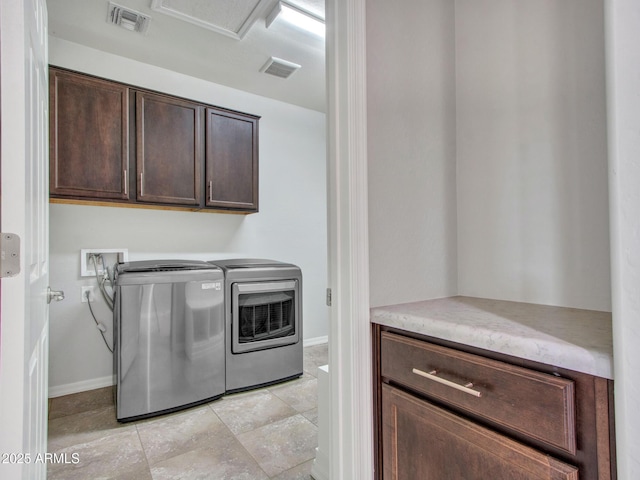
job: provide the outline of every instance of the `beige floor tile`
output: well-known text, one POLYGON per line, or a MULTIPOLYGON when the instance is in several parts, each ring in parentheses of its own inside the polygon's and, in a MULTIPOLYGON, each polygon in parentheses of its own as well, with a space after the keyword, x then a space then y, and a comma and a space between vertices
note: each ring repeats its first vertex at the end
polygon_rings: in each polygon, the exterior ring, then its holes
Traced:
POLYGON ((51 452, 77 444, 89 442, 124 429, 135 429, 134 425, 117 423, 115 409, 112 405, 95 410, 82 412, 74 415, 68 415, 49 420, 48 427, 48 449, 51 452))
POLYGON ((313 480, 313 477, 311 477, 311 469, 314 461, 313 459, 286 471, 275 477, 272 477, 273 480, 313 480))
POLYGON ((304 372, 317 377, 317 367, 328 364, 328 344, 326 344, 316 345, 304 348, 303 359, 303 368, 304 372))
POLYGON ((207 405, 159 417, 138 423, 137 427, 141 442, 150 465, 160 462, 195 449, 210 446, 213 441, 221 437, 232 439, 232 433, 209 407, 207 405))
POLYGON ((49 453, 77 455, 80 461, 77 465, 60 463, 48 465, 48 479, 82 479, 162 480, 167 479, 260 480, 272 477, 281 480, 308 479, 317 443, 317 366, 327 364, 327 345, 304 348, 304 372, 301 378, 270 387, 228 396, 206 405, 154 418, 123 424, 116 421, 112 387, 49 399, 49 453))
POLYGON ((296 410, 268 391, 261 390, 225 397, 210 404, 210 406, 235 435, 250 431, 262 426, 296 414, 296 410))
POLYGON ((316 377, 304 376, 299 379, 294 381, 288 382, 280 386, 270 388, 269 391, 299 412, 305 412, 317 407, 317 381, 316 377))
POLYGON ((263 470, 271 477, 278 475, 313 458, 317 444, 317 427, 301 415, 298 415, 264 426, 253 431, 238 435, 238 439, 255 459, 263 470))
POLYGON ((302 412, 302 415, 310 421, 315 425, 318 426, 318 411, 317 407, 305 412, 302 412))
POLYGON ((52 398, 50 401, 49 419, 53 419, 68 415, 78 414, 82 412, 95 410, 114 405, 113 392, 113 387, 105 387, 75 394, 52 398))
POLYGON ((66 454, 69 459, 77 454, 78 464, 48 464, 48 480, 87 480, 131 478, 141 479, 150 478, 148 466, 137 432, 134 428, 113 432, 85 443, 81 443, 59 450, 57 454, 66 454))
POLYGON ((266 474, 236 439, 232 437, 230 441, 222 439, 211 446, 190 451, 153 465, 151 471, 153 480, 170 480, 174 479, 193 480, 261 480, 269 478, 266 474))

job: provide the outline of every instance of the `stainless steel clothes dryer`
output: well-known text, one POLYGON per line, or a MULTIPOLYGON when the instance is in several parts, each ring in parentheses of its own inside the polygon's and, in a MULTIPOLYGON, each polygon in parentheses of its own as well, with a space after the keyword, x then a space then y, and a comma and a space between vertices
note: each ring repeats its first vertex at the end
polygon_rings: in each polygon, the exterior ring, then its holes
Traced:
POLYGON ((302 272, 297 266, 286 263, 261 259, 231 259, 211 262, 223 270, 225 277, 226 375, 226 391, 230 392, 248 389, 278 382, 300 376, 303 372, 302 297, 302 272))
POLYGON ((206 262, 166 260, 160 261, 142 261, 119 264, 116 268, 114 322, 114 372, 116 376, 116 411, 118 421, 128 421, 184 408, 219 397, 225 393, 224 277, 221 269, 206 262))

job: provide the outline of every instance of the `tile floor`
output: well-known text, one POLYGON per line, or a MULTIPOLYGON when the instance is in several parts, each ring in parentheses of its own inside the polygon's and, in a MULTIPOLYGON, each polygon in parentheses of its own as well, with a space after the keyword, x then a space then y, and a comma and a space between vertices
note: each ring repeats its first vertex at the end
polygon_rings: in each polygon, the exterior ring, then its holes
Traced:
POLYGON ((171 414, 121 425, 116 421, 111 387, 50 399, 48 452, 67 455, 68 463, 48 464, 48 479, 109 479, 154 480, 177 479, 248 480, 271 479, 310 479, 310 472, 317 444, 317 367, 327 363, 328 350, 326 344, 304 348, 304 375, 298 379, 269 387, 227 396, 207 404, 171 414), (73 457, 79 460, 75 465, 72 461, 73 457))

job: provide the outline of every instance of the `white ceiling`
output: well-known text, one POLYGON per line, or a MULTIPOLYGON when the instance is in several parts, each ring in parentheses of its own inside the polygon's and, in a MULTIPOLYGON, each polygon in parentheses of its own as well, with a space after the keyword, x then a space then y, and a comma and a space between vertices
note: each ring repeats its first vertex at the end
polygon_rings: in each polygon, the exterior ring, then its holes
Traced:
MULTIPOLYGON (((111 0, 115 3, 152 17, 149 27, 144 35, 107 23, 108 0, 47 0, 50 35, 101 50, 263 96, 319 111, 325 112, 325 40, 275 21, 268 30, 265 26, 265 18, 277 0, 163 0, 162 4, 188 12, 210 22, 237 26, 236 19, 248 15, 256 5, 255 21, 240 40, 166 14, 151 8, 153 0, 111 0), (259 71, 272 56, 301 65, 300 69, 287 79, 279 78, 259 71)), ((288 1, 324 18, 324 0, 290 0, 288 1)))

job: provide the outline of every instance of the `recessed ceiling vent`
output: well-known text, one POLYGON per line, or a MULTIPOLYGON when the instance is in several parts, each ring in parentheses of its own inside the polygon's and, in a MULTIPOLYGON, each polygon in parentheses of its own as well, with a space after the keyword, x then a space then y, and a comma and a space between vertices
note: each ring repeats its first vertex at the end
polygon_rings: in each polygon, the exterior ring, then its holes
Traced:
POLYGON ((141 33, 145 33, 148 28, 151 18, 148 16, 136 11, 124 7, 111 2, 109 3, 107 22, 124 28, 128 30, 141 33))
POLYGON ((301 66, 292 62, 286 61, 275 57, 271 57, 267 62, 261 69, 260 71, 269 74, 282 78, 287 78, 291 76, 294 72, 298 70, 301 66))

